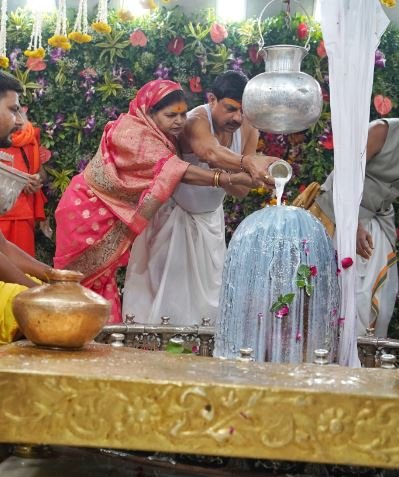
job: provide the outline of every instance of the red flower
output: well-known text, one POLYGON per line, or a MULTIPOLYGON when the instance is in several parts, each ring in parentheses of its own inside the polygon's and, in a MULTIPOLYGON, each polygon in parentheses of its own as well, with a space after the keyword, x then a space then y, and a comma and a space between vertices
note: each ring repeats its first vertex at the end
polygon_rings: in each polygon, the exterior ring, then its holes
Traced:
POLYGON ((182 52, 184 48, 185 44, 184 40, 183 38, 179 36, 171 39, 167 47, 168 51, 176 56, 179 56, 182 52))
POLYGON ((319 142, 323 147, 323 148, 327 150, 331 150, 334 148, 333 141, 333 136, 331 132, 326 134, 325 134, 320 137, 319 142))
POLYGON ((288 315, 289 313, 289 309, 288 305, 285 305, 281 307, 275 314, 277 318, 283 318, 283 317, 288 315))
POLYGON ((223 25, 216 23, 215 23, 211 26, 210 30, 210 34, 211 38, 214 43, 221 43, 228 35, 228 33, 226 29, 223 25))
POLYGON ((392 108, 392 103, 389 97, 385 97, 382 95, 378 95, 374 97, 374 105, 377 112, 382 116, 384 116, 390 112, 392 108))
POLYGON ((311 276, 316 277, 318 273, 317 266, 310 266, 309 269, 311 276))
POLYGON ((279 157, 283 156, 284 153, 286 149, 282 146, 278 144, 267 144, 265 150, 268 156, 279 157))
POLYGON ((324 102, 327 103, 331 100, 330 99, 329 92, 324 89, 322 89, 322 97, 324 102))
POLYGON ((193 77, 189 80, 189 82, 190 90, 194 93, 199 93, 202 91, 201 78, 197 76, 193 77))
POLYGON ((297 36, 299 40, 303 40, 306 38, 307 38, 309 31, 307 24, 304 23, 300 23, 297 28, 297 36))
POLYGON ((341 260, 341 262, 342 268, 345 269, 349 268, 353 265, 353 261, 351 257, 346 257, 341 260))
POLYGON ((47 65, 45 61, 41 58, 35 58, 31 57, 27 59, 26 65, 29 70, 37 72, 38 71, 42 71, 46 69, 47 65))
POLYGON ((259 47, 256 45, 252 45, 250 46, 249 46, 247 51, 250 61, 255 64, 260 64, 262 61, 262 57, 259 51, 259 47))
POLYGON ((316 49, 317 55, 321 58, 323 58, 327 56, 327 53, 325 48, 324 41, 320 41, 319 44, 316 49))
POLYGON ((148 40, 145 34, 142 30, 138 29, 133 32, 130 36, 130 42, 132 46, 136 46, 145 47, 148 41, 148 40))
POLYGON ((306 187, 306 185, 302 184, 299 186, 299 193, 301 193, 305 191, 306 187))

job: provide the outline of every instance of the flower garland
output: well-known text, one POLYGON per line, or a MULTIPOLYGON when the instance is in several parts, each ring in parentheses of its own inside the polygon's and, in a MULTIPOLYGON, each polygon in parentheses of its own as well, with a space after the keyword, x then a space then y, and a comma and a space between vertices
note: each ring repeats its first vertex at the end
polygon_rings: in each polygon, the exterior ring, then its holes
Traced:
POLYGON ((108 22, 108 7, 107 0, 99 0, 96 21, 91 24, 92 29, 99 33, 110 33, 112 29, 108 22))
POLYGON ((0 35, 0 68, 6 69, 9 65, 9 60, 6 54, 6 34, 7 12, 7 0, 2 0, 1 9, 0 35))
POLYGON ((32 28, 32 32, 29 45, 27 49, 24 53, 25 56, 32 58, 44 58, 45 54, 45 51, 42 45, 42 33, 43 11, 37 11, 33 13, 34 19, 32 28))
POLYGON ((68 36, 69 39, 78 43, 87 43, 92 40, 92 36, 87 33, 88 29, 87 10, 87 0, 80 0, 77 14, 73 30, 68 36))
POLYGON ((66 0, 58 0, 58 6, 56 26, 55 31, 53 36, 48 39, 48 44, 55 48, 60 48, 64 50, 68 50, 72 47, 68 39, 66 31, 67 18, 66 13, 66 0))

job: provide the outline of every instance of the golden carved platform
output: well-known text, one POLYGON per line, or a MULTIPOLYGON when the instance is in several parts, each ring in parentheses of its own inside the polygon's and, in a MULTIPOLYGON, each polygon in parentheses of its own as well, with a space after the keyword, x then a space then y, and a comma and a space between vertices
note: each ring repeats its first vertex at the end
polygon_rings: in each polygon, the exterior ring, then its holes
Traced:
POLYGON ((392 468, 399 467, 399 376, 396 370, 370 369, 350 369, 337 366, 291 365, 231 361, 113 347, 94 343, 81 351, 60 351, 40 349, 25 341, 0 348, 0 442, 113 448, 183 453, 344 464, 392 468))

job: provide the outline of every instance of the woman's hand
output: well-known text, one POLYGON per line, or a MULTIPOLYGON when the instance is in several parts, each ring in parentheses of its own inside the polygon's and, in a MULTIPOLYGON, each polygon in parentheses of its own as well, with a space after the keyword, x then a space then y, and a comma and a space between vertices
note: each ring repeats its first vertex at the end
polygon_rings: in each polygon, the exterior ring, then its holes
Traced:
POLYGON ((371 257, 373 249, 373 243, 371 234, 359 223, 358 225, 356 241, 356 253, 363 258, 368 259, 371 257))

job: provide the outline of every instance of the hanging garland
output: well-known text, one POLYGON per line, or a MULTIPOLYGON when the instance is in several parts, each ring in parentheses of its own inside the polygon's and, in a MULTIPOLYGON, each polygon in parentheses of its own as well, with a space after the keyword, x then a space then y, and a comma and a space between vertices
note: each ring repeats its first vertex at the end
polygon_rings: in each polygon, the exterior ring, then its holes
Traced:
POLYGON ((6 69, 9 65, 9 60, 6 54, 6 34, 7 12, 7 0, 2 0, 1 7, 1 11, 0 34, 0 68, 6 69))
POLYGON ((96 21, 91 24, 92 29, 98 32, 99 33, 110 33, 112 29, 108 23, 108 9, 107 0, 99 0, 98 7, 98 11, 96 19, 96 21))
POLYGON ((53 36, 48 39, 48 44, 55 48, 60 48, 64 50, 68 50, 72 47, 68 39, 66 31, 67 20, 66 11, 66 0, 58 0, 58 5, 56 26, 55 31, 53 36))
POLYGON ((68 36, 69 39, 78 43, 87 43, 92 40, 92 36, 87 33, 88 29, 87 10, 87 0, 80 0, 77 14, 73 30, 68 36))
POLYGON ((25 56, 33 58, 44 58, 45 54, 45 50, 42 46, 42 33, 43 11, 36 11, 33 15, 34 18, 31 37, 29 45, 27 49, 24 53, 25 56))

